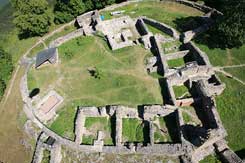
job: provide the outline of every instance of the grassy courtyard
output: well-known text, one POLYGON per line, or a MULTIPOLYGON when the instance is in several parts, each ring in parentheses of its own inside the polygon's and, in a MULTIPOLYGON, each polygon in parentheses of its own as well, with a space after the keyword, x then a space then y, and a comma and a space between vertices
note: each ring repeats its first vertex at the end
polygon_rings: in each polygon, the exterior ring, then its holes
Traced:
POLYGON ((111 136, 111 121, 110 117, 108 120, 106 117, 96 118, 98 117, 87 117, 85 121, 86 134, 83 135, 82 143, 85 144, 93 144, 93 140, 95 140, 97 139, 97 135, 98 131, 102 131, 104 135, 104 144, 107 145, 113 145, 113 140, 111 136))
POLYGON ((121 104, 135 107, 141 104, 148 104, 163 103, 160 88, 157 79, 148 75, 144 67, 144 62, 145 56, 152 54, 140 46, 137 46, 125 48, 115 51, 111 51, 105 41, 97 37, 82 37, 68 42, 59 47, 59 53, 60 63, 57 65, 47 65, 37 70, 31 69, 28 75, 28 86, 30 90, 36 88, 40 88, 40 95, 43 96, 49 91, 54 89, 66 99, 63 104, 64 108, 60 110, 60 115, 51 126, 52 129, 62 135, 71 139, 74 139, 74 127, 73 122, 75 115, 74 109, 78 106, 104 106, 110 104, 121 104), (96 78, 90 74, 89 69, 94 69, 99 70, 100 78, 96 78))
POLYGON ((144 140, 144 133, 143 129, 144 127, 142 121, 138 120, 139 119, 129 118, 123 118, 122 131, 123 141, 126 142, 143 142, 144 140))
POLYGON ((177 125, 176 114, 175 113, 171 113, 163 117, 155 117, 154 121, 153 121, 155 129, 154 135, 154 139, 155 143, 174 143, 179 142, 178 134, 177 132, 178 128, 177 125))
POLYGON ((145 50, 140 46, 136 46, 122 49, 115 51, 111 51, 102 39, 95 37, 82 37, 84 38, 74 39, 67 43, 62 45, 59 49, 60 64, 56 66, 49 65, 38 70, 31 69, 28 76, 29 89, 40 88, 41 95, 44 95, 49 89, 54 89, 64 97, 66 103, 79 103, 79 105, 87 105, 98 106, 110 104, 120 104, 134 106, 140 104, 163 103, 159 86, 157 80, 148 75, 144 68, 144 57, 150 53, 149 51, 145 50), (89 69, 94 69, 95 68, 100 72, 100 79, 91 76, 89 69))

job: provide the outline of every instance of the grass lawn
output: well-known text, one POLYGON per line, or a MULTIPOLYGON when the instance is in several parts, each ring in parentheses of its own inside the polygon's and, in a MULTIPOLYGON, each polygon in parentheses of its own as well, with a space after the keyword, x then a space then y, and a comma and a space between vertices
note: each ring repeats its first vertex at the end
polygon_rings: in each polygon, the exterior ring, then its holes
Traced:
POLYGON ((83 136, 83 140, 82 143, 85 144, 93 144, 93 140, 96 139, 97 139, 97 135, 98 131, 102 131, 105 137, 104 138, 104 144, 107 145, 113 145, 113 141, 111 135, 111 119, 107 119, 106 117, 87 117, 85 121, 85 127, 87 131, 89 131, 90 134, 86 134, 83 136))
POLYGON ((182 43, 178 40, 174 40, 176 41, 167 42, 162 44, 162 47, 164 51, 164 54, 167 54, 177 52, 179 51, 179 47, 180 47, 182 43), (172 48, 175 47, 177 48, 172 48))
POLYGON ((245 64, 245 59, 244 55, 245 49, 245 45, 241 46, 240 48, 226 49, 215 48, 213 49, 208 48, 208 46, 201 44, 196 44, 199 48, 207 54, 212 65, 217 66, 227 66, 232 65, 245 64))
POLYGON ((74 123, 76 115, 76 106, 78 106, 74 103, 69 106, 69 107, 67 106, 65 110, 60 110, 58 113, 59 115, 55 121, 49 126, 51 130, 52 130, 58 134, 71 140, 74 140, 75 136, 74 131, 75 124, 74 123))
POLYGON ((168 65, 170 68, 177 67, 181 67, 185 65, 185 63, 184 58, 180 58, 176 59, 170 60, 167 61, 168 65))
POLYGON ((224 70, 229 73, 236 77, 245 82, 245 67, 237 67, 235 68, 225 68, 224 70))
POLYGON ((43 67, 37 70, 33 69, 30 70, 28 79, 28 84, 30 88, 40 88, 41 95, 47 93, 49 89, 54 89, 60 93, 65 99, 65 105, 75 101, 78 105, 97 106, 102 106, 110 104, 119 104, 132 106, 136 106, 140 104, 148 104, 163 103, 159 85, 157 79, 153 78, 149 75, 147 73, 144 67, 144 58, 151 53, 140 46, 129 47, 115 51, 111 51, 102 39, 95 37, 84 37, 82 38, 74 39, 62 45, 59 49, 59 57, 61 63, 56 66, 51 65, 43 67), (101 78, 99 79, 92 76, 87 69, 96 68, 99 70, 101 78))
POLYGON ((139 119, 129 118, 123 118, 122 131, 123 141, 126 142, 142 142, 144 141, 143 126, 142 121, 138 120, 139 119))
POLYGON ((170 135, 169 134, 168 128, 167 128, 165 119, 163 118, 165 117, 161 117, 159 118, 155 118, 154 125, 155 129, 154 136, 155 143, 164 143, 162 142, 166 143, 173 142, 173 141, 170 135))
POLYGON ((51 129, 60 134, 71 139, 74 139, 74 125, 73 123, 75 115, 74 109, 78 106, 104 106, 110 104, 120 104, 135 107, 141 104, 148 104, 163 103, 159 84, 157 79, 148 75, 144 67, 144 58, 151 53, 140 46, 129 47, 114 51, 110 50, 105 41, 97 37, 84 37, 72 40, 62 45, 59 49, 60 64, 56 65, 46 65, 37 70, 33 68, 29 71, 28 78, 28 84, 29 90, 36 88, 40 88, 40 96, 44 96, 49 90, 54 89, 65 98, 59 117, 54 122, 51 126, 51 129), (95 67, 100 71, 100 79, 91 76, 88 70, 95 67))
POLYGON ((104 11, 99 14, 106 16, 105 17, 105 19, 110 19, 116 17, 110 15, 110 12, 118 10, 125 10, 125 11, 124 15, 128 15, 132 17, 145 16, 154 19, 172 26, 176 28, 177 26, 175 22, 176 19, 185 18, 185 17, 194 16, 199 16, 203 14, 203 13, 197 10, 187 6, 178 3, 170 2, 153 2, 145 1, 147 2, 132 3, 128 5, 121 7, 111 11, 104 11))
POLYGON ((199 162, 202 163, 221 163, 221 161, 219 161, 216 155, 210 155, 208 156, 199 162))
POLYGON ((192 119, 192 117, 188 114, 186 112, 182 112, 183 119, 186 124, 189 123, 193 122, 192 119))
POLYGON ((49 163, 50 161, 50 151, 46 149, 43 151, 43 157, 41 163, 49 163))
POLYGON ((28 57, 33 57, 37 55, 37 53, 38 53, 43 50, 45 49, 44 45, 40 43, 41 44, 39 44, 34 48, 33 48, 27 56, 28 57))
POLYGON ((186 94, 185 97, 187 96, 191 96, 187 87, 183 85, 184 86, 173 86, 173 88, 176 98, 183 96, 185 94, 186 94))
POLYGON ((153 33, 155 35, 156 34, 160 34, 167 38, 170 38, 171 36, 164 32, 152 26, 153 25, 146 24, 146 26, 147 26, 149 31, 153 33))
POLYGON ((245 86, 234 80, 223 76, 224 75, 219 75, 220 79, 226 84, 226 88, 223 93, 223 94, 219 96, 216 98, 217 108, 221 118, 223 124, 228 133, 228 138, 227 136, 228 144, 229 146, 242 157, 244 158, 245 157, 245 153, 240 151, 244 150, 245 146, 245 141, 244 137, 245 133, 245 112, 244 108, 245 104, 245 86))

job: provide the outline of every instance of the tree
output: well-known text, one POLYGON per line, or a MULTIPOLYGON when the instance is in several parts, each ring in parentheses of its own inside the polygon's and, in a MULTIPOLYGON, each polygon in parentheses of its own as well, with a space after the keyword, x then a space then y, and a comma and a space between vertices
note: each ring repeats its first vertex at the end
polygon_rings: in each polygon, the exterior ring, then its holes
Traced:
POLYGON ((245 27, 244 29, 245 23, 245 16, 243 12, 244 12, 245 8, 245 1, 243 0, 237 0, 233 1, 227 0, 206 0, 206 4, 217 9, 221 11, 224 15, 217 24, 211 31, 214 34, 219 38, 218 40, 220 45, 224 46, 224 48, 227 48, 238 47, 245 43, 245 27))
POLYGON ((48 32, 50 26, 52 21, 52 13, 50 9, 48 8, 48 4, 46 0, 11 0, 12 4, 16 11, 14 13, 14 23, 16 26, 18 30, 21 37, 40 36, 48 32))
POLYGON ((93 0, 95 8, 98 9, 105 7, 107 5, 109 5, 116 2, 115 0, 93 0))
POLYGON ((223 14, 224 12, 224 16, 219 24, 218 23, 217 29, 220 34, 224 36, 224 40, 226 43, 227 47, 231 48, 234 47, 238 47, 244 44, 245 42, 245 14, 243 13, 245 9, 245 4, 243 0, 238 0, 234 1, 230 1, 229 3, 227 0, 222 9, 223 14))
POLYGON ((82 0, 57 0, 57 2, 54 9, 55 15, 55 23, 59 24, 62 23, 68 22, 75 18, 77 16, 85 12, 86 10, 86 9, 85 5, 82 0))
POLYGON ((5 52, 0 46, 0 101, 4 93, 4 91, 6 88, 6 84, 10 77, 13 70, 12 58, 10 54, 5 52))
POLYGON ((4 81, 1 79, 0 80, 0 102, 2 98, 2 97, 4 94, 5 88, 6 90, 6 85, 4 81))

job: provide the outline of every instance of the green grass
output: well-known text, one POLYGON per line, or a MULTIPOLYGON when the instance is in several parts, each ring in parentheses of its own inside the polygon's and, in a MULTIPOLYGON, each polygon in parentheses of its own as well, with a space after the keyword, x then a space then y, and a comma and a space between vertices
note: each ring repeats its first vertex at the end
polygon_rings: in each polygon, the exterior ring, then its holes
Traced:
POLYGON ((68 107, 67 105, 66 109, 64 109, 57 113, 59 114, 59 115, 55 121, 50 125, 50 129, 57 133, 58 134, 69 139, 74 140, 75 136, 74 131, 74 124, 76 113, 76 107, 77 105, 75 103, 71 105, 68 107))
POLYGON ((50 42, 56 39, 69 33, 76 30, 76 27, 73 25, 69 26, 68 26, 64 28, 61 32, 56 33, 52 36, 50 37, 46 40, 45 41, 46 45, 48 46, 50 42))
POLYGON ((245 82, 245 72, 244 74, 245 70, 245 67, 239 67, 235 68, 225 68, 224 70, 229 73, 233 75, 235 77, 236 77, 245 82))
POLYGON ((223 76, 224 75, 219 75, 220 79, 226 84, 226 88, 223 93, 223 94, 219 96, 216 98, 217 108, 221 118, 223 124, 228 133, 228 138, 227 136, 228 144, 234 151, 238 151, 244 149, 245 147, 245 141, 244 137, 245 133, 245 112, 244 108, 245 104, 245 86, 234 80, 223 76))
POLYGON ((167 61, 168 65, 170 68, 177 67, 181 67, 185 65, 185 63, 184 58, 180 58, 176 59, 170 60, 167 61))
POLYGON ((186 86, 182 85, 183 86, 173 86, 173 89, 176 97, 180 97, 184 95, 186 93, 188 94, 184 96, 190 96, 190 94, 188 88, 186 86))
POLYGON ((165 54, 167 54, 177 52, 179 51, 179 47, 180 47, 182 43, 180 41, 176 40, 175 41, 167 42, 162 44, 162 48, 163 48, 165 54), (172 48, 173 47, 178 47, 176 49, 168 50, 168 48, 172 48))
POLYGON ((208 156, 199 162, 202 163, 221 163, 221 161, 219 161, 216 155, 210 155, 208 156))
MULTIPOLYGON (((203 14, 199 11, 190 7, 180 4, 172 2, 151 2, 147 1, 149 2, 144 2, 134 3, 118 8, 117 7, 114 11, 119 10, 125 10, 125 11, 124 15, 128 15, 132 17, 145 16, 154 19, 172 26, 176 28, 177 26, 175 22, 176 19, 185 18, 185 17, 194 16, 199 16, 203 14)), ((105 19, 108 19, 115 18, 109 14, 111 13, 112 11, 111 11, 105 11, 100 13, 105 16, 105 19)))
POLYGON ((154 142, 157 143, 167 143, 172 142, 172 140, 169 134, 168 133, 166 126, 166 122, 165 122, 163 117, 159 117, 161 118, 156 118, 155 120, 159 121, 160 126, 159 126, 155 124, 154 125, 155 129, 154 136, 154 142), (164 133, 160 130, 163 130, 167 132, 165 133, 164 133))
POLYGON ((114 51, 110 50, 106 42, 99 38, 95 37, 83 37, 81 38, 75 39, 68 42, 59 47, 59 56, 61 63, 56 66, 51 65, 43 67, 37 70, 31 69, 29 73, 31 79, 28 81, 32 87, 40 88, 41 95, 44 95, 49 89, 51 87, 61 94, 66 99, 65 104, 69 106, 69 104, 75 101, 78 105, 89 106, 104 106, 110 104, 119 104, 131 106, 136 106, 140 104, 148 104, 163 103, 160 90, 160 87, 157 80, 148 75, 144 67, 144 58, 151 53, 140 46, 129 47, 114 51), (92 77, 88 70, 89 69, 94 68, 96 67, 101 75, 100 79, 92 77))
POLYGON ((188 123, 193 122, 192 119, 192 117, 188 114, 186 112, 182 112, 183 119, 185 123, 188 123))
POLYGON ((213 49, 208 48, 206 45, 201 44, 197 44, 199 48, 205 52, 206 52, 212 65, 217 66, 227 66, 232 65, 245 64, 245 59, 244 55, 245 49, 245 45, 241 46, 240 48, 226 49, 215 48, 213 49))
POLYGON ((161 34, 165 37, 170 38, 171 36, 160 30, 152 26, 153 25, 146 24, 146 26, 147 26, 149 31, 153 33, 154 35, 157 34, 161 34))
POLYGON ((108 120, 106 117, 87 117, 85 121, 85 125, 86 129, 90 131, 91 135, 85 135, 84 134, 82 143, 85 144, 93 144, 90 142, 94 142, 92 140, 97 138, 97 135, 98 131, 102 131, 105 137, 104 140, 104 144, 107 145, 113 145, 113 141, 111 135, 111 121, 110 117, 108 120))
POLYGON ((92 145, 94 141, 96 138, 95 136, 91 135, 88 136, 84 135, 82 139, 82 144, 91 145, 92 145))
POLYGON ((41 163, 49 163, 50 161, 50 151, 46 149, 44 149, 43 153, 43 157, 41 163))
POLYGON ((44 46, 41 42, 40 44, 39 44, 34 48, 33 48, 27 56, 28 57, 33 57, 37 55, 37 53, 38 53, 46 48, 44 46))
POLYGON ((143 128, 142 121, 138 120, 139 119, 129 118, 123 118, 122 131, 123 139, 124 142, 143 142, 144 140, 143 132, 143 128))

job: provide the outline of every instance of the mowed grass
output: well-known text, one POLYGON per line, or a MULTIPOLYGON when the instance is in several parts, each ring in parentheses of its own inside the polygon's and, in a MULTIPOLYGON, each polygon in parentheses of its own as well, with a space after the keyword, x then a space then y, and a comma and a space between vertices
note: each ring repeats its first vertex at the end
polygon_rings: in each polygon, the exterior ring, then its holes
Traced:
POLYGON ((199 162, 202 163, 221 163, 221 162, 217 157, 216 155, 210 155, 208 156, 199 162))
POLYGON ((110 12, 118 10, 125 10, 125 13, 122 15, 128 15, 132 17, 145 16, 154 19, 172 26, 176 28, 177 26, 175 22, 176 19, 187 18, 185 17, 194 16, 201 16, 203 13, 197 10, 187 6, 178 3, 172 2, 153 2, 145 1, 147 2, 132 3, 128 5, 121 7, 111 11, 104 11, 99 14, 106 16, 105 17, 105 19, 109 19, 114 18, 117 16, 112 16, 111 17, 110 12))
MULTIPOLYGON (((221 118, 223 124, 228 133, 228 138, 227 136, 228 144, 234 151, 239 153, 239 151, 241 152, 245 147, 245 137, 244 139, 245 131, 245 112, 244 108, 245 104, 245 86, 233 79, 222 76, 224 75, 219 75, 220 79, 226 84, 226 88, 223 93, 223 94, 219 96, 216 98, 217 108, 221 118)), ((240 152, 240 156, 244 158, 245 154, 240 152)))
POLYGON ((157 79, 148 75, 144 67, 144 59, 146 55, 150 55, 150 51, 145 50, 140 46, 136 46, 125 48, 115 51, 111 51, 105 41, 97 37, 82 37, 68 42, 59 47, 59 53, 60 63, 57 65, 46 65, 37 70, 33 68, 30 71, 28 75, 28 84, 29 90, 36 88, 40 88, 40 96, 44 96, 48 92, 53 89, 57 91, 64 99, 63 108, 61 108, 59 116, 50 127, 53 130, 62 136, 74 139, 74 121, 75 113, 74 109, 78 106, 97 106, 114 105, 118 104, 135 107, 142 104, 159 104, 163 103, 159 84, 157 79), (89 69, 93 69, 96 67, 100 74, 100 79, 92 76, 88 70, 89 69))
POLYGON ((113 52, 115 51, 110 51, 104 41, 96 37, 82 37, 84 38, 75 39, 63 45, 59 49, 59 57, 61 63, 56 66, 51 65, 43 67, 37 70, 33 69, 29 72, 30 77, 28 82, 31 88, 36 88, 34 87, 40 88, 41 93, 46 92, 50 89, 54 89, 60 93, 64 97, 66 103, 70 103, 74 101, 80 101, 79 105, 101 106, 111 104, 121 104, 131 106, 136 106, 140 104, 146 104, 163 103, 158 82, 158 81, 147 74, 143 64, 145 55, 151 53, 139 46, 130 47, 113 52), (88 69, 92 69, 96 67, 100 73, 100 79, 94 77, 89 73, 88 69))
POLYGON ((143 142, 144 140, 143 125, 142 121, 139 120, 134 118, 123 118, 122 131, 123 141, 126 142, 143 142))
POLYGON ((236 77, 245 82, 245 66, 243 67, 230 68, 226 68, 223 70, 231 74, 235 77, 236 77))
POLYGON ((181 67, 185 65, 185 63, 184 58, 177 58, 179 59, 168 60, 167 62, 169 67, 172 68, 177 67, 181 67))
POLYGON ((93 144, 93 140, 96 140, 98 135, 98 131, 102 131, 104 136, 104 144, 107 145, 113 145, 113 140, 111 136, 111 119, 106 117, 87 117, 85 121, 85 127, 87 131, 89 131, 90 134, 87 134, 83 136, 82 143, 85 144, 93 144))
POLYGON ((71 106, 67 106, 65 110, 60 110, 58 113, 59 117, 58 115, 57 119, 48 127, 58 134, 62 136, 71 140, 74 140, 75 136, 74 131, 75 123, 74 125, 76 114, 76 105, 77 104, 73 103, 69 105, 71 106))
POLYGON ((190 95, 189 91, 187 87, 183 85, 184 86, 173 86, 174 92, 176 97, 180 97, 186 94, 187 96, 191 96, 190 95))
POLYGON ((244 55, 245 51, 245 45, 241 46, 240 48, 226 49, 214 48, 212 49, 205 45, 201 44, 197 44, 199 48, 207 54, 212 65, 217 66, 227 66, 234 65, 245 64, 245 59, 244 55))

